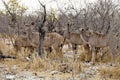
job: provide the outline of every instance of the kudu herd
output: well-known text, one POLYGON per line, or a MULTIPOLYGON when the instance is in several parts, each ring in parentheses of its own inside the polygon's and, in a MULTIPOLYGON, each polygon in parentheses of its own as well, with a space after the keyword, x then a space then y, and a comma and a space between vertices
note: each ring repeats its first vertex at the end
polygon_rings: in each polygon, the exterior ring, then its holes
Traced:
MULTIPOLYGON (((62 47, 64 42, 64 38, 62 36, 55 32, 51 32, 53 33, 46 33, 46 35, 44 41, 44 48, 45 50, 49 50, 51 52, 54 48, 57 54, 58 53, 61 51, 62 51, 62 47)), ((33 32, 32 35, 32 39, 31 40, 27 38, 29 37, 25 36, 19 36, 15 41, 15 45, 14 46, 17 51, 21 49, 22 47, 27 48, 28 48, 32 51, 36 49, 36 51, 38 51, 39 43, 39 33, 37 32, 33 32)))
MULTIPOLYGON (((67 37, 63 35, 58 34, 60 33, 54 32, 46 33, 44 41, 44 50, 51 52, 52 52, 54 48, 55 52, 56 53, 60 53, 62 50, 63 44, 64 46, 66 42, 72 44, 72 48, 75 53, 77 53, 77 48, 78 50, 77 46, 79 45, 82 45, 86 51, 91 52, 92 50, 92 60, 91 58, 92 63, 95 63, 96 55, 100 48, 109 47, 112 54, 112 59, 110 60, 114 61, 114 58, 115 54, 119 52, 120 50, 119 45, 120 47, 119 39, 114 36, 111 36, 113 37, 117 39, 112 39, 110 34, 104 34, 90 30, 81 28, 79 31, 79 33, 72 32, 68 32, 68 36, 67 37), (117 42, 119 43, 116 43, 117 42)), ((15 47, 17 51, 20 50, 21 47, 29 48, 33 51, 35 48, 38 52, 39 42, 39 33, 37 32, 32 32, 32 38, 31 40, 26 37, 21 36, 16 39, 15 42, 15 47)))

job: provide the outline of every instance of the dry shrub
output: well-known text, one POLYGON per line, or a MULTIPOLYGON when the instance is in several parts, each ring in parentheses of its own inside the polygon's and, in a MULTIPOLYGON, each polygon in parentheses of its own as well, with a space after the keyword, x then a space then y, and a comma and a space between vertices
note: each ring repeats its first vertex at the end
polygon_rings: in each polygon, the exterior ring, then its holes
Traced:
POLYGON ((14 49, 8 49, 7 51, 8 55, 7 53, 8 56, 12 56, 16 57, 17 54, 14 49))
POLYGON ((27 71, 29 69, 33 71, 38 71, 42 70, 45 66, 44 67, 45 62, 43 61, 41 60, 43 59, 35 59, 31 61, 30 61, 26 67, 27 71))
MULTIPOLYGON (((17 71, 28 70, 32 71, 39 72, 43 70, 44 71, 48 69, 53 69, 53 65, 51 61, 49 60, 42 59, 35 57, 37 58, 32 59, 34 58, 30 59, 30 61, 26 61, 28 60, 22 58, 18 58, 14 60, 10 59, 12 60, 5 60, 4 59, 3 64, 6 64, 8 67, 10 72, 14 71, 13 70, 12 68, 15 64, 18 68, 17 71)), ((54 65, 56 65, 55 62, 54 65)), ((20 57, 20 56, 19 55, 19 57, 20 57)), ((22 57, 22 56, 21 55, 21 57, 22 57)), ((1 63, 2 63, 2 62, 1 61, 1 63)))
POLYGON ((24 62, 17 59, 10 59, 12 60, 8 60, 0 61, 1 64, 5 64, 8 68, 7 71, 10 72, 16 72, 24 70, 27 64, 27 63, 24 62), (16 66, 16 69, 14 69, 14 66, 16 66))
MULTIPOLYGON (((12 48, 4 43, 5 42, 0 41, 0 49, 2 52, 4 56, 6 56, 17 57, 17 59, 13 60, 14 59, 5 59, 4 61, 0 61, 4 63, 2 64, 6 64, 9 68, 9 70, 12 70, 13 65, 17 65, 21 68, 18 69, 24 69, 27 64, 21 60, 19 59, 20 57, 18 59, 18 53, 15 53, 17 52, 13 49, 15 48, 12 48)), ((23 57, 22 55, 21 58, 23 57)), ((20 52, 20 54, 21 54, 21 53, 20 52)))
POLYGON ((4 40, 6 38, 8 38, 8 35, 5 33, 0 33, 0 38, 4 40))
POLYGON ((0 49, 3 53, 3 55, 8 56, 15 56, 16 54, 15 50, 4 43, 5 42, 0 41, 0 49))
POLYGON ((48 52, 47 53, 47 58, 51 59, 52 60, 62 60, 63 58, 63 53, 62 52, 58 53, 50 52, 52 53, 48 52))
POLYGON ((76 58, 69 56, 64 56, 62 63, 59 63, 59 64, 58 68, 59 66, 58 70, 65 73, 69 73, 74 72, 72 73, 76 74, 81 72, 81 63, 77 58, 76 56, 76 58))
MULTIPOLYGON (((100 51, 97 55, 96 61, 98 62, 107 63, 111 62, 112 56, 112 55, 108 47, 106 47, 102 49, 101 52, 100 51)), ((120 62, 120 55, 119 55, 115 57, 115 62, 120 62)))
POLYGON ((49 59, 43 59, 37 58, 39 59, 35 59, 30 62, 29 63, 27 67, 25 68, 29 69, 33 71, 37 71, 37 72, 41 71, 52 70, 56 70, 60 71, 60 64, 62 63, 57 63, 56 61, 49 59))
POLYGON ((85 60, 85 56, 86 56, 83 51, 78 58, 78 60, 84 62, 85 60))
POLYGON ((0 49, 7 49, 8 47, 9 46, 5 45, 5 43, 1 41, 0 42, 0 49))
POLYGON ((84 62, 86 61, 87 62, 91 61, 92 56, 91 53, 92 52, 84 51, 79 51, 80 54, 78 60, 84 62))
POLYGON ((108 47, 104 47, 106 48, 101 49, 99 53, 98 51, 97 57, 97 61, 100 62, 106 63, 111 62, 111 55, 110 51, 108 47))
POLYGON ((100 73, 101 78, 112 79, 117 79, 115 80, 119 79, 118 80, 120 79, 120 65, 116 65, 118 66, 112 66, 100 67, 99 71, 100 73))
POLYGON ((116 58, 116 62, 120 62, 120 56, 119 54, 116 58))
MULTIPOLYGON (((111 54, 109 49, 107 48, 109 47, 106 47, 102 49, 101 48, 100 52, 97 53, 96 58, 96 62, 98 62, 107 63, 111 61, 111 54)), ((92 56, 92 52, 91 51, 79 50, 80 55, 78 59, 83 62, 86 61, 91 61, 92 56)), ((119 62, 120 60, 120 59, 117 55, 118 58, 116 58, 117 60, 115 61, 119 62)))
POLYGON ((72 67, 72 72, 73 70, 74 74, 77 74, 81 72, 82 70, 82 66, 80 62, 72 62, 74 63, 69 62, 69 65, 71 69, 72 67))
POLYGON ((40 71, 44 70, 42 71, 47 70, 55 70, 63 72, 67 73, 65 72, 70 72, 71 69, 72 71, 73 69, 74 73, 79 73, 81 70, 81 66, 79 62, 80 61, 73 61, 73 59, 70 59, 66 60, 66 58, 62 55, 64 54, 60 54, 50 53, 48 57, 50 58, 42 59, 38 58, 40 57, 35 57, 35 54, 34 56, 33 54, 34 58, 33 57, 32 61, 30 61, 27 67, 27 68, 32 70, 35 71, 40 71))
POLYGON ((27 56, 28 57, 31 57, 34 53, 35 52, 31 52, 30 49, 26 49, 22 47, 19 51, 16 51, 14 48, 14 50, 16 54, 17 59, 24 61, 26 61, 27 56))
POLYGON ((66 62, 57 64, 59 66, 56 66, 56 70, 57 70, 64 73, 69 73, 74 72, 72 73, 76 74, 81 72, 81 66, 80 62, 74 61, 70 61, 66 62))
MULTIPOLYGON (((47 58, 41 59, 38 55, 34 53, 34 54, 31 55, 31 60, 26 67, 26 69, 29 69, 33 71, 40 71, 44 70, 42 71, 49 70, 57 70, 58 68, 59 63, 55 63, 57 62, 53 60, 49 58, 47 58)), ((51 52, 51 54, 52 54, 52 53, 51 52)))

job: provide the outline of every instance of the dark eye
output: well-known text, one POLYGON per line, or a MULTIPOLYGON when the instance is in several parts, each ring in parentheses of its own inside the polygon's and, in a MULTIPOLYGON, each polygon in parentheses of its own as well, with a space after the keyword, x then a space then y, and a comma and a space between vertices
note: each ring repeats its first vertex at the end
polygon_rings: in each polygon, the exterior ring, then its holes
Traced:
POLYGON ((82 31, 84 31, 83 27, 81 30, 82 31))
POLYGON ((119 47, 120 46, 117 46, 117 50, 119 47))

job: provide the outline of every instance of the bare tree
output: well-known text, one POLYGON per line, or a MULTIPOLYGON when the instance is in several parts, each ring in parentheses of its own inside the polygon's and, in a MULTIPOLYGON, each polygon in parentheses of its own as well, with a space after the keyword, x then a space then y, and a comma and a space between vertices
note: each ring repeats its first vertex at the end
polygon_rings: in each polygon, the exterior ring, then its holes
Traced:
POLYGON ((96 26, 98 28, 96 30, 98 31, 106 34, 110 32, 112 27, 113 28, 114 28, 112 24, 114 17, 114 13, 118 10, 118 6, 119 5, 115 4, 116 3, 112 1, 114 0, 99 0, 101 1, 96 1, 98 2, 94 4, 93 7, 90 7, 91 11, 90 9, 91 12, 90 12, 92 16, 90 16, 92 21, 93 22, 89 22, 93 24, 93 26, 96 26))
POLYGON ((7 3, 3 0, 0 1, 2 1, 4 5, 6 10, 7 10, 7 13, 9 16, 10 21, 9 22, 10 27, 16 29, 14 28, 18 28, 19 30, 18 19, 18 14, 21 18, 23 15, 23 14, 26 10, 27 9, 23 6, 21 6, 17 0, 15 1, 9 1, 9 3, 7 3))
POLYGON ((38 16, 38 19, 35 21, 37 21, 37 25, 39 30, 38 29, 39 33, 39 42, 40 40, 39 47, 39 55, 42 59, 44 56, 44 47, 43 49, 44 45, 44 39, 46 31, 45 28, 46 16, 47 16, 46 11, 46 6, 41 3, 40 0, 38 0, 40 5, 42 6, 43 10, 43 15, 41 21, 40 21, 39 17, 41 16, 38 16))
POLYGON ((22 17, 23 14, 26 10, 23 6, 20 5, 19 2, 17 2, 17 0, 14 1, 12 1, 11 0, 9 1, 9 4, 7 4, 4 0, 1 0, 3 2, 4 5, 6 10, 6 13, 5 14, 7 14, 7 16, 9 21, 8 21, 8 23, 10 27, 7 26, 8 31, 7 32, 9 32, 8 36, 9 35, 10 40, 12 43, 14 45, 12 37, 13 38, 13 36, 10 35, 17 32, 19 36, 19 29, 20 29, 19 21, 20 22, 18 18, 19 15, 19 18, 22 17), (19 13, 21 13, 19 14, 19 13), (20 14, 22 14, 20 15, 20 14), (19 12, 18 12, 19 11, 19 12))
POLYGON ((16 16, 16 14, 14 12, 12 13, 9 8, 5 1, 3 0, 2 1, 4 5, 7 10, 8 13, 11 17, 11 25, 10 23, 11 27, 15 28, 16 26, 17 21, 16 16))

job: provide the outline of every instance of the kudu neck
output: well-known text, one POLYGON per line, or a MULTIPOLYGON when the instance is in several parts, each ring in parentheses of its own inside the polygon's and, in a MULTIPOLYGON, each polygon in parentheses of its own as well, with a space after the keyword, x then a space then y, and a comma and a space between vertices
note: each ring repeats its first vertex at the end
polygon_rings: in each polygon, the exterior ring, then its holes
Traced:
POLYGON ((86 33, 85 31, 81 31, 80 34, 81 38, 84 42, 88 43, 89 37, 86 33))

